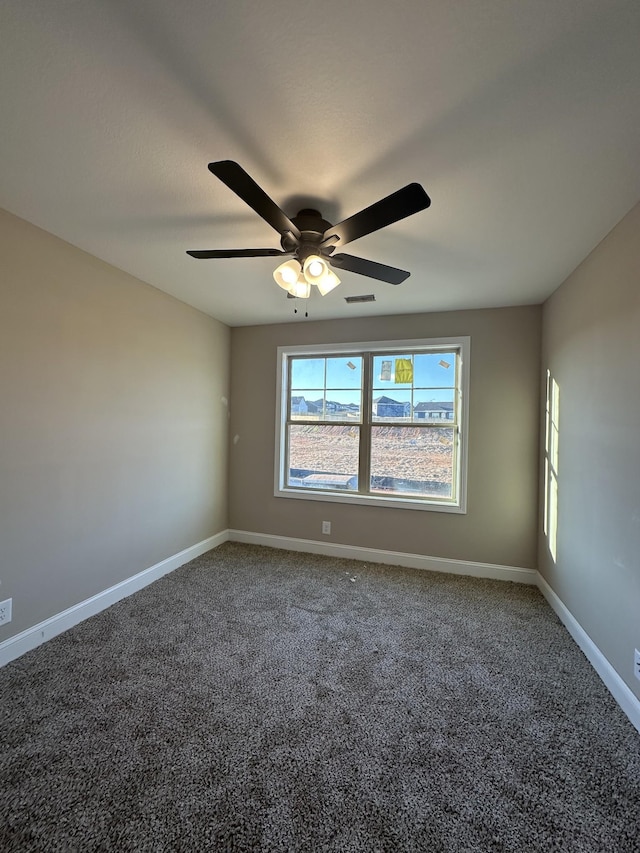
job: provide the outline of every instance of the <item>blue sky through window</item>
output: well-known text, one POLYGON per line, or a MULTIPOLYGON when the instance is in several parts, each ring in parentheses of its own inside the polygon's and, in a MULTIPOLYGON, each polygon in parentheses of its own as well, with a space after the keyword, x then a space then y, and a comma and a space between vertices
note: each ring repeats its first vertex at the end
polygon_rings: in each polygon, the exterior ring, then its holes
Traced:
POLYGON ((292 392, 307 389, 355 389, 360 390, 362 386, 362 356, 341 356, 326 358, 297 358, 292 360, 291 369, 291 386, 292 392))

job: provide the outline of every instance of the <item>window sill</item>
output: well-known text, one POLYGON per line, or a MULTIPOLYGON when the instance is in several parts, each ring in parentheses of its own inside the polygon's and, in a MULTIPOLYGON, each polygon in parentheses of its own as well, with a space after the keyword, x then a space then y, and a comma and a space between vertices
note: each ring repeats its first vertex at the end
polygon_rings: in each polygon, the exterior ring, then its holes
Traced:
POLYGON ((466 507, 450 501, 415 499, 402 496, 393 497, 389 496, 366 495, 351 493, 342 495, 337 493, 310 489, 293 489, 281 488, 274 491, 275 497, 318 501, 322 502, 351 504, 363 506, 374 506, 388 508, 443 512, 458 514, 466 514, 466 507))

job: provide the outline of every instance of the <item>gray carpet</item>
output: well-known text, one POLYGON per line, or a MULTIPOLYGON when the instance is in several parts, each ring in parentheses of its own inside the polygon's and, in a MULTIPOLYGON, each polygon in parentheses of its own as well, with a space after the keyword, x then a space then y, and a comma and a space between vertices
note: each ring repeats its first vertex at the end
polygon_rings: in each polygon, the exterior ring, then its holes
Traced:
POLYGON ((640 851, 640 738, 536 589, 519 585, 457 577, 227 543, 0 670, 0 849, 4 851, 346 851, 583 851, 609 853, 640 851))

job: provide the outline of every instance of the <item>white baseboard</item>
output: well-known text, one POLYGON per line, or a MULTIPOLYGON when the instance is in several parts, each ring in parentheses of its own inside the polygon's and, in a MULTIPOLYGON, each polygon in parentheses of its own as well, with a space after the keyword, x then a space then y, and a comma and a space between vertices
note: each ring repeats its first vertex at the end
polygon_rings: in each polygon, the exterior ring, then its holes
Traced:
POLYGON ((281 536, 231 529, 228 537, 230 541, 262 545, 275 548, 312 553, 382 564, 484 578, 495 579, 537 585, 537 570, 523 568, 425 556, 411 553, 391 551, 281 536))
POLYGON ((83 601, 51 617, 0 643, 0 667, 8 663, 89 617, 94 615, 217 546, 229 539, 227 529, 182 551, 83 601))
POLYGON ((544 578, 538 573, 537 585, 549 604, 556 613, 570 634, 591 664, 622 710, 640 733, 640 701, 609 662, 544 578))

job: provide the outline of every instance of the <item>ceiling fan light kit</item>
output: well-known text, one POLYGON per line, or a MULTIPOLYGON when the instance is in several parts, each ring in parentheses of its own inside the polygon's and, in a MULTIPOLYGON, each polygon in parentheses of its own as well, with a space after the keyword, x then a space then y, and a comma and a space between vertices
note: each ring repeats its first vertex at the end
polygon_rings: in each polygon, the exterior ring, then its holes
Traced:
POLYGON ((281 249, 244 249, 187 251, 190 256, 200 259, 220 258, 293 256, 293 258, 280 264, 273 273, 274 281, 291 296, 304 299, 310 297, 312 284, 323 297, 340 284, 340 280, 330 266, 396 285, 409 278, 410 272, 344 253, 334 254, 335 249, 429 207, 431 200, 420 184, 412 183, 334 226, 325 220, 317 210, 303 209, 291 220, 244 170, 239 164, 229 160, 209 163, 208 169, 242 199, 280 235, 281 249))
POLYGON ((308 298, 311 294, 311 285, 317 286, 320 295, 325 295, 338 285, 340 281, 323 259, 315 255, 309 255, 301 267, 299 260, 293 259, 280 264, 273 273, 274 279, 279 286, 293 296, 300 298, 308 298))

